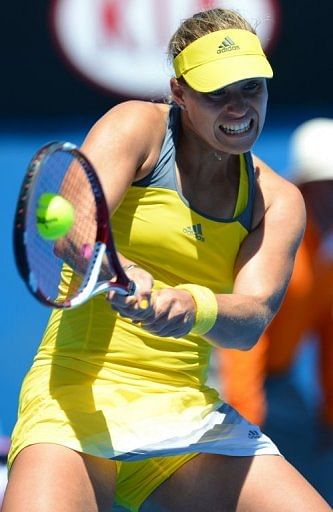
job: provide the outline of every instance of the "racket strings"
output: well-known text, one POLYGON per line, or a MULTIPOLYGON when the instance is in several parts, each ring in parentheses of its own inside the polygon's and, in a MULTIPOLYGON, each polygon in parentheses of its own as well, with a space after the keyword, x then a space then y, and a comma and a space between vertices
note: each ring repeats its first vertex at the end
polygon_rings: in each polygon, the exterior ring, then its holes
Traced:
POLYGON ((69 152, 58 151, 45 157, 40 166, 29 201, 26 229, 26 242, 30 271, 30 278, 43 295, 54 302, 62 302, 76 295, 82 283, 84 274, 88 266, 89 260, 94 251, 97 229, 96 214, 97 208, 93 192, 85 172, 78 161, 69 152), (71 204, 74 210, 74 221, 67 234, 55 240, 47 240, 41 236, 37 228, 37 212, 42 194, 53 194, 60 195, 71 204))

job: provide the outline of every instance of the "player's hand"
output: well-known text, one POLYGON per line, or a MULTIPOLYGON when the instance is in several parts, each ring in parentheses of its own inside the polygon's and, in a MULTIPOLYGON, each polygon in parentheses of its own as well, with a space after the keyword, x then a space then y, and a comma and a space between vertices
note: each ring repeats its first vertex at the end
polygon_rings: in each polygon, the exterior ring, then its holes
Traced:
POLYGON ((153 292, 150 305, 140 323, 144 329, 159 336, 179 338, 189 333, 193 326, 195 321, 196 307, 193 299, 190 293, 184 290, 171 288, 167 288, 153 292))
POLYGON ((107 300, 111 303, 112 308, 122 316, 131 319, 136 322, 139 322, 147 316, 148 310, 150 308, 152 289, 154 281, 152 275, 140 267, 132 266, 126 273, 130 279, 131 279, 137 284, 138 293, 134 296, 122 296, 114 291, 110 291, 107 296, 107 300))

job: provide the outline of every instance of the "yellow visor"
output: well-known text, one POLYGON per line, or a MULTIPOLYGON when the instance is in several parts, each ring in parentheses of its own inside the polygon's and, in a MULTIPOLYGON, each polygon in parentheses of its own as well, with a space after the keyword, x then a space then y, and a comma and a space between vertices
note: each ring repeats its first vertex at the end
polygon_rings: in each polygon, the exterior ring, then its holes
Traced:
POLYGON ((194 41, 175 57, 174 66, 176 77, 182 76, 191 88, 199 92, 211 92, 241 80, 253 78, 272 78, 273 71, 263 51, 259 38, 254 34, 246 30, 238 29, 229 29, 212 32, 194 41))

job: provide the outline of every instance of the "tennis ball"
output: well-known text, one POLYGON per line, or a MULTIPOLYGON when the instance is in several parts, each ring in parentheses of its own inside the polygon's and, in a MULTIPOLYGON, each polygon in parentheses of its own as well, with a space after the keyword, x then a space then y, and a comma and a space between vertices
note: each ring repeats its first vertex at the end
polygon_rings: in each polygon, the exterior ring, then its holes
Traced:
POLYGON ((56 240, 66 235, 70 230, 74 222, 74 209, 70 202, 60 195, 52 193, 43 193, 39 198, 36 213, 36 219, 37 231, 41 237, 47 240, 56 240))

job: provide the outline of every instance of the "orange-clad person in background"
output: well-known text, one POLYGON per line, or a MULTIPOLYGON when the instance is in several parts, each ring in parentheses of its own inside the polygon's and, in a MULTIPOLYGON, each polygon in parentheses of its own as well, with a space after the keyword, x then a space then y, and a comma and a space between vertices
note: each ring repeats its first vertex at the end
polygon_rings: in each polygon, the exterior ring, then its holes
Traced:
POLYGON ((333 119, 317 118, 306 122, 299 126, 292 135, 290 147, 290 160, 293 180, 297 183, 303 195, 307 210, 307 226, 304 238, 297 255, 294 270, 285 299, 279 312, 256 346, 248 352, 225 349, 218 350, 219 369, 222 386, 227 402, 231 404, 244 416, 252 422, 261 425, 265 422, 267 409, 265 390, 265 380, 267 376, 282 375, 288 371, 293 363, 301 342, 307 336, 314 336, 318 344, 319 379, 322 391, 322 400, 320 414, 323 425, 333 430, 333 155, 332 151, 333 139, 333 119))

